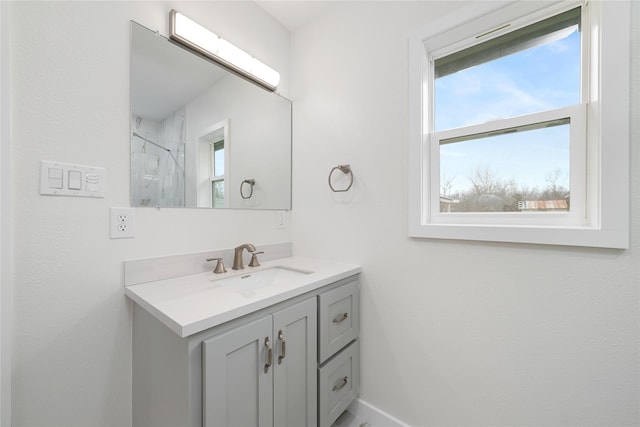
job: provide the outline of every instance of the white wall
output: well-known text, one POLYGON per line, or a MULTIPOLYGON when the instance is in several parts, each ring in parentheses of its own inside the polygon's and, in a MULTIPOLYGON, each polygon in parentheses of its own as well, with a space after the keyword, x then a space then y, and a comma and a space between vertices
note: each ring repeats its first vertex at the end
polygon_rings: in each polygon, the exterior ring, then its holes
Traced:
POLYGON ((337 4, 319 19, 292 34, 292 95, 294 103, 294 166, 293 223, 295 253, 362 264, 362 398, 413 426, 455 425, 628 426, 639 425, 639 376, 640 152, 640 4, 634 2, 632 141, 632 248, 626 251, 474 242, 407 239, 407 172, 408 36, 411 31, 443 16, 449 10, 466 5, 462 2, 352 2, 337 4), (352 192, 331 194, 326 181, 331 167, 350 162, 356 178, 352 192))
POLYGON ((290 58, 289 33, 260 8, 249 2, 175 2, 20 2, 10 3, 12 108, 14 269, 13 426, 126 426, 131 424, 131 328, 130 305, 124 297, 122 260, 127 259, 232 247, 245 241, 257 244, 291 241, 290 229, 276 230, 275 212, 136 208, 137 237, 132 240, 109 240, 108 231, 109 206, 129 206, 129 19, 133 19, 166 35, 170 7, 175 7, 282 71, 282 91, 288 96, 290 58), (40 159, 54 160, 106 167, 107 179, 105 199, 47 197, 38 195, 40 159))
POLYGON ((10 135, 10 108, 9 61, 8 49, 9 43, 9 23, 6 2, 0 2, 0 142, 0 283, 0 425, 10 425, 11 407, 11 353, 12 263, 11 253, 12 243, 12 233, 10 221, 11 215, 11 155, 9 139, 10 135))

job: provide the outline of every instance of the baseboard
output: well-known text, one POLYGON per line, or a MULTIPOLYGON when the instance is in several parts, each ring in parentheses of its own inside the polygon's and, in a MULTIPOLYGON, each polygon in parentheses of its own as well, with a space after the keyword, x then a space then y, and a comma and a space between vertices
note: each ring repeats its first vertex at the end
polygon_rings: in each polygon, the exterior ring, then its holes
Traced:
POLYGON ((366 427, 410 427, 409 425, 388 414, 365 401, 361 399, 357 399, 347 410, 357 419, 367 423, 366 427))

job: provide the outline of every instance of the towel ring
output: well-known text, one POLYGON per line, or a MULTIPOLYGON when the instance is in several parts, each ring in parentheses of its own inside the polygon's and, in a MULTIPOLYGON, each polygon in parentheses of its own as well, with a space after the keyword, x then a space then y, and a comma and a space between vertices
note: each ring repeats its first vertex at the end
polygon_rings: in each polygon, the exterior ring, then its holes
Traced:
POLYGON ((241 198, 244 199, 249 199, 252 197, 253 193, 253 188, 255 184, 255 179, 245 179, 247 180, 243 180, 240 186, 240 190, 241 198), (249 195, 245 197, 244 193, 243 188, 245 184, 249 184, 250 188, 250 190, 249 195))
POLYGON ((346 192, 352 187, 353 183, 353 174, 350 165, 346 164, 347 165, 339 165, 332 168, 328 178, 328 182, 329 186, 333 192, 346 192), (335 189, 331 182, 332 174, 337 170, 339 170, 345 174, 349 174, 350 178, 349 185, 344 189, 335 189))

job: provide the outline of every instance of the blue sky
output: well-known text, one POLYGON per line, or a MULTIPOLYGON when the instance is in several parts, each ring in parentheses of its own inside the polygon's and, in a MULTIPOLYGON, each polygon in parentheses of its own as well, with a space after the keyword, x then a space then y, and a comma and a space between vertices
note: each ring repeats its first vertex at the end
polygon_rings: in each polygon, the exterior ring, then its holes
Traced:
MULTIPOLYGON (((479 65, 436 79, 435 86, 435 127, 437 131, 548 110, 580 103, 580 37, 578 32, 573 32, 568 37, 479 65)), ((441 176, 454 177, 453 189, 464 189, 470 185, 468 178, 476 167, 487 169, 501 179, 514 179, 523 186, 544 188, 548 175, 560 169, 562 178, 558 183, 569 187, 569 125, 554 127, 448 144, 441 146, 441 176)))

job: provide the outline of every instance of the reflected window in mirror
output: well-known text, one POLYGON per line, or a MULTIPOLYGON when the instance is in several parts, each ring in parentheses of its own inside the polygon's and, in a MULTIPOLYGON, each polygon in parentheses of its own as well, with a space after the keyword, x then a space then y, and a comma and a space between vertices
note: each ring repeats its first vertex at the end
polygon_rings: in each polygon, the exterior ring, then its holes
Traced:
POLYGON ((225 181, 224 176, 224 139, 211 144, 213 164, 212 190, 214 195, 213 202, 213 207, 224 207, 224 185, 225 181))

